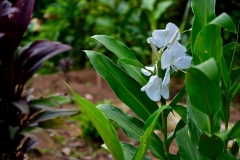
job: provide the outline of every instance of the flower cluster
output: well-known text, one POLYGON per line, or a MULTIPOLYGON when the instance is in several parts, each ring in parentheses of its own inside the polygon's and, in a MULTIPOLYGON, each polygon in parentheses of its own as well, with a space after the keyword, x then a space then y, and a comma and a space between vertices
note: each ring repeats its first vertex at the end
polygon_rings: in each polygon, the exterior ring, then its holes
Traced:
POLYGON ((154 66, 152 67, 146 67, 141 69, 142 73, 147 76, 151 76, 148 83, 140 89, 142 90, 140 91, 145 91, 149 98, 154 101, 159 101, 161 98, 161 96, 166 99, 170 98, 169 97, 169 91, 168 86, 167 86, 170 81, 170 71, 171 67, 174 71, 186 69, 189 68, 191 63, 192 57, 186 55, 186 47, 180 44, 178 41, 179 40, 181 35, 178 28, 175 24, 171 23, 168 23, 165 30, 154 30, 151 37, 148 38, 147 41, 151 46, 153 50, 153 52, 157 54, 157 60, 154 66), (165 73, 164 77, 161 77, 161 74, 158 73, 163 71, 165 71, 165 73), (161 48, 158 52, 156 47, 161 48))

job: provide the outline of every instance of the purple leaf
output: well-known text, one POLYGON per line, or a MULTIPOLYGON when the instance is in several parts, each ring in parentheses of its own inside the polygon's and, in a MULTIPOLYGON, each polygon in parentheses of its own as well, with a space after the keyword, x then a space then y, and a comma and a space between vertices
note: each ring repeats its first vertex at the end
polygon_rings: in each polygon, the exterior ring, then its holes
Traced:
POLYGON ((6 0, 4 0, 0 2, 0 17, 7 16, 8 15, 19 11, 20 10, 16 8, 12 8, 12 4, 6 0))
POLYGON ((3 65, 9 67, 11 65, 12 65, 13 58, 14 54, 13 56, 15 49, 15 36, 13 34, 9 33, 0 33, 0 60, 2 64, 3 65))
POLYGON ((32 44, 26 49, 21 53, 16 63, 17 63, 15 70, 17 72, 21 71, 18 76, 22 75, 21 76, 20 81, 19 83, 23 84, 41 67, 44 61, 58 54, 72 49, 71 46, 63 44, 57 42, 43 41, 37 41, 32 44))
POLYGON ((38 143, 33 139, 31 138, 27 138, 26 141, 25 141, 20 149, 24 154, 38 143))
POLYGON ((19 9, 19 12, 17 12, 13 13, 12 18, 11 16, 12 24, 11 31, 16 34, 17 39, 17 43, 15 44, 19 45, 22 38, 30 22, 30 21, 33 11, 35 0, 19 0, 15 5, 15 7, 19 9))

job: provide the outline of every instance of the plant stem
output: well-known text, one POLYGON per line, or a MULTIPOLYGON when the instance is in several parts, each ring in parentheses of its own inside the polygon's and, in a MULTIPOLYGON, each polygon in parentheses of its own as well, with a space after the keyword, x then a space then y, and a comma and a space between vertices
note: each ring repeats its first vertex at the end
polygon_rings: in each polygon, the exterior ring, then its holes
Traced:
MULTIPOLYGON (((231 78, 233 66, 233 63, 236 52, 237 47, 239 38, 239 34, 238 33, 239 33, 240 19, 239 22, 237 31, 237 36, 236 45, 235 45, 231 61, 229 71, 229 77, 228 82, 226 88, 227 86, 226 99, 226 108, 225 123, 225 131, 229 132, 228 131, 228 127, 230 107, 230 101, 229 99, 230 89, 232 85, 231 78)), ((228 141, 226 141, 225 148, 225 152, 227 152, 227 147, 228 141)))
POLYGON ((213 116, 208 115, 208 118, 210 122, 209 125, 209 134, 212 135, 213 131, 213 116))
MULTIPOLYGON (((164 152, 165 157, 163 158, 166 160, 168 160, 168 154, 167 139, 167 117, 165 111, 165 110, 161 113, 162 123, 162 137, 164 152)), ((161 98, 161 106, 167 105, 166 104, 166 100, 163 98, 161 98)))

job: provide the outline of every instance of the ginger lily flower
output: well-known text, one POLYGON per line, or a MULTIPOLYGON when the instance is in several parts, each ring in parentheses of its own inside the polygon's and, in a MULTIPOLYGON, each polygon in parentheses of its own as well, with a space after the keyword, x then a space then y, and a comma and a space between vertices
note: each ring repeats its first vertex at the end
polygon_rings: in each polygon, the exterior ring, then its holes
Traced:
POLYGON ((166 99, 170 98, 169 97, 169 90, 167 85, 163 85, 162 82, 162 78, 160 78, 156 75, 152 76, 151 76, 148 83, 140 89, 142 90, 140 91, 145 91, 149 98, 154 101, 160 101, 161 97, 161 96, 166 99))
POLYGON ((186 48, 182 45, 177 42, 175 42, 168 48, 164 51, 162 55, 161 60, 162 69, 166 69, 165 76, 163 81, 163 85, 165 85, 169 83, 170 79, 170 67, 171 67, 175 70, 181 69, 185 69, 189 68, 191 63, 192 57, 190 56, 186 56, 185 51, 186 53, 186 48))
POLYGON ((164 47, 170 43, 174 43, 174 42, 179 40, 181 35, 179 32, 179 31, 178 27, 174 24, 169 22, 167 25, 165 30, 154 30, 152 34, 152 37, 149 37, 147 40, 147 41, 149 44, 151 40, 156 46, 160 48, 164 46, 164 47))
POLYGON ((141 68, 141 72, 146 76, 148 76, 152 75, 152 74, 154 71, 155 65, 152 67, 144 67, 147 69, 141 68), (153 72, 150 72, 151 71, 153 72))

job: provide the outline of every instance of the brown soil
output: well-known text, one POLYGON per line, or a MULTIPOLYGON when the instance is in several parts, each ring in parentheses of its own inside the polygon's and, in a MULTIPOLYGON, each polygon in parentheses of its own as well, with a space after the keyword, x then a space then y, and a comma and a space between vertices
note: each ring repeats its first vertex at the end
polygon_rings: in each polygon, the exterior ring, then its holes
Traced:
MULTIPOLYGON (((106 82, 99 77, 96 72, 92 69, 86 69, 81 71, 72 71, 68 73, 64 74, 59 74, 40 76, 35 76, 30 84, 34 89, 35 87, 34 94, 36 97, 49 95, 57 93, 70 94, 69 90, 65 84, 64 81, 68 83, 68 84, 75 92, 89 100, 95 104, 100 102, 109 101, 113 104, 119 104, 115 106, 122 106, 120 101, 113 92, 106 82)), ((92 144, 80 136, 81 128, 79 129, 76 124, 72 124, 77 129, 72 133, 66 132, 61 132, 68 141, 63 145, 58 145, 57 141, 54 151, 49 152, 42 154, 37 150, 32 154, 29 155, 29 159, 38 160, 44 159, 49 160, 72 160, 83 159, 89 160, 93 159, 104 160, 112 159, 110 155, 105 151, 103 149, 99 150, 100 147, 99 142, 96 142, 97 145, 92 144), (79 155, 75 154, 80 152, 85 154, 79 155), (70 153, 67 152, 70 150, 70 153), (73 153, 75 156, 72 156, 73 153), (77 157, 79 158, 72 158, 77 157)), ((171 98, 179 91, 183 83, 183 79, 175 79, 171 81, 173 85, 170 84, 171 98)), ((240 114, 239 109, 234 109, 231 114, 231 122, 235 122, 239 120, 240 114)), ((126 137, 121 129, 119 129, 118 132, 120 140, 129 142, 133 144, 137 144, 126 137)), ((170 148, 170 153, 176 153, 178 149, 174 144, 170 148)), ((152 158, 151 154, 149 152, 148 154, 152 158)), ((132 111, 126 110, 130 113, 132 111)))

